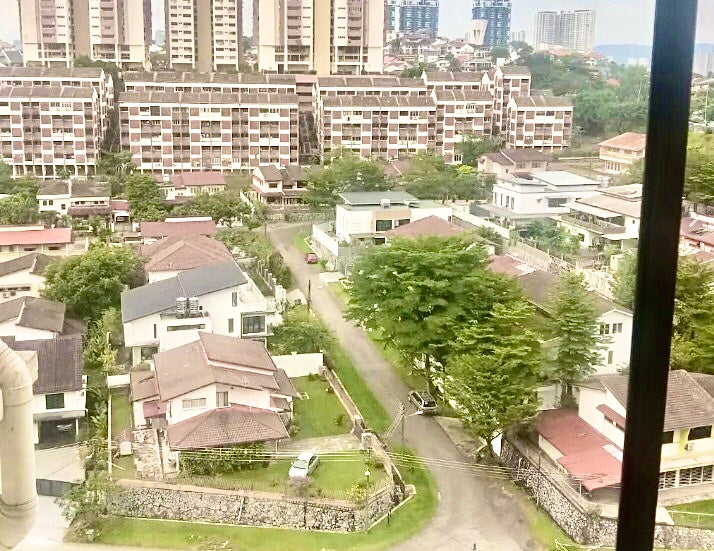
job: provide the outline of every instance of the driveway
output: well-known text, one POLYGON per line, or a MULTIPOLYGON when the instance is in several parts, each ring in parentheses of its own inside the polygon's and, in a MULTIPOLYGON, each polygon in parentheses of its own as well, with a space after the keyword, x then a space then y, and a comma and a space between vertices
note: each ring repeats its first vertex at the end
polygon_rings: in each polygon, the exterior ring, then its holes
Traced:
MULTIPOLYGON (((435 517, 425 530, 411 540, 393 549, 400 551, 452 550, 505 551, 534 551, 542 548, 531 538, 527 521, 518 505, 495 480, 470 474, 454 469, 435 467, 432 470, 438 484, 440 501, 435 517)), ((293 235, 305 224, 280 224, 268 228, 269 237, 293 273, 297 284, 303 292, 307 293, 308 281, 312 280, 311 295, 312 307, 335 333, 366 382, 387 410, 396 417, 401 401, 405 401, 409 389, 386 361, 363 330, 343 318, 341 302, 329 291, 327 285, 320 279, 318 269, 305 263, 303 256, 292 245, 293 235)), ((408 446, 424 457, 450 461, 468 461, 432 418, 416 416, 407 420, 406 439, 408 446)))

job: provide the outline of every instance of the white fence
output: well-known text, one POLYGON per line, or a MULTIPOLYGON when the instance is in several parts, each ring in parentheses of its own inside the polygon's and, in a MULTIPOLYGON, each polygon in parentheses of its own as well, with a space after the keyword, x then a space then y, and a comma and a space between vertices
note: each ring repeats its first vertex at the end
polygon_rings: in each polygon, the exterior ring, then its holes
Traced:
POLYGON ((461 226, 486 227, 498 233, 502 237, 509 240, 510 234, 509 230, 487 220, 466 212, 454 209, 453 212, 454 223, 461 226), (462 222, 460 225, 458 221, 462 222))
POLYGON ((331 227, 331 223, 318 224, 314 224, 312 228, 312 239, 314 240, 325 249, 331 253, 336 259, 339 255, 339 243, 336 237, 332 237, 325 230, 331 227))
POLYGON ((318 374, 320 369, 324 364, 324 358, 322 353, 314 353, 310 354, 293 354, 289 355, 273 356, 273 360, 276 366, 285 371, 289 378, 295 378, 318 374))

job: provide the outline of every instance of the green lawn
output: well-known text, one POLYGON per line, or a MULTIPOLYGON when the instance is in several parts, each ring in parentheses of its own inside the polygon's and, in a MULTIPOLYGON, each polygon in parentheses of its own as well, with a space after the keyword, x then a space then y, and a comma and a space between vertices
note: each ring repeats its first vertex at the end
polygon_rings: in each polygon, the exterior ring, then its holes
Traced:
POLYGON ((132 426, 131 419, 131 404, 129 395, 124 393, 112 393, 111 398, 112 409, 111 416, 111 424, 112 440, 115 441, 119 434, 125 429, 131 430, 132 426))
POLYGON ((260 551, 281 551, 286 548, 292 551, 371 551, 386 550, 418 533, 434 514, 438 503, 437 488, 432 476, 427 470, 416 469, 402 474, 417 487, 417 495, 411 500, 392 514, 389 526, 385 520, 368 532, 341 534, 280 529, 237 527, 231 526, 117 518, 106 520, 95 543, 170 549, 185 549, 195 551, 206 549, 206 545, 228 543, 231 551, 243 550, 260 551))
POLYGON ((294 439, 298 440, 303 439, 349 433, 351 426, 349 416, 328 383, 316 377, 302 377, 291 380, 299 392, 308 394, 309 400, 295 400, 294 405, 294 420, 299 429, 294 439))
POLYGON ((714 515, 714 500, 707 500, 703 501, 698 501, 690 503, 671 506, 667 508, 670 513, 675 524, 691 526, 698 526, 709 529, 714 529, 714 516, 705 516, 708 515, 714 515), (703 513, 703 515, 685 514, 678 514, 677 511, 693 513, 703 513))
POLYGON ((392 421, 386 410, 374 395, 336 339, 324 352, 331 368, 335 371, 370 427, 378 432, 385 431, 392 421))
POLYGON ((113 459, 112 477, 116 479, 136 479, 137 475, 133 457, 133 455, 129 456, 117 457, 113 459))
POLYGON ((305 232, 301 232, 295 234, 292 242, 295 248, 299 250, 301 253, 305 254, 312 253, 313 249, 306 243, 305 238, 309 235, 305 232))

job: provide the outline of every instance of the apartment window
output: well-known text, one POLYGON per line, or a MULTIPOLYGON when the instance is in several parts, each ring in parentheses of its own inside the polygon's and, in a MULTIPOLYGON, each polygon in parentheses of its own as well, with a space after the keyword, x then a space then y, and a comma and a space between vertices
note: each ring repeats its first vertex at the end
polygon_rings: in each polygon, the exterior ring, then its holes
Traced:
POLYGON ((674 439, 674 431, 667 431, 663 433, 662 439, 662 443, 664 444, 668 444, 673 443, 674 439))
POLYGON ((621 323, 616 323, 612 324, 612 332, 613 334, 622 333, 623 329, 623 324, 621 323))
POLYGON ((609 365, 613 364, 614 360, 614 351, 610 350, 607 354, 607 364, 609 365))
POLYGON ((233 333, 234 331, 234 318, 229 318, 228 321, 228 333, 233 333))
POLYGON ((265 332, 265 315, 251 315, 249 316, 242 316, 242 334, 252 334, 261 333, 265 332))
POLYGON ((220 408, 221 407, 227 407, 229 406, 228 395, 228 391, 221 391, 216 393, 216 406, 220 408))
POLYGON ((376 223, 376 230, 377 232, 381 232, 388 231, 392 229, 392 220, 377 220, 376 223))
POLYGON ((710 438, 711 436, 711 426, 704 426, 702 427, 698 427, 690 429, 688 437, 688 440, 694 440, 710 438))
POLYGON ((64 393, 57 393, 53 394, 49 394, 45 395, 46 407, 47 410, 56 409, 62 409, 65 407, 64 400, 64 393))
POLYGON ((236 292, 232 292, 232 306, 235 307, 238 305, 238 293, 236 292))
POLYGON ((182 399, 182 409, 186 409, 205 408, 206 406, 206 398, 182 399))

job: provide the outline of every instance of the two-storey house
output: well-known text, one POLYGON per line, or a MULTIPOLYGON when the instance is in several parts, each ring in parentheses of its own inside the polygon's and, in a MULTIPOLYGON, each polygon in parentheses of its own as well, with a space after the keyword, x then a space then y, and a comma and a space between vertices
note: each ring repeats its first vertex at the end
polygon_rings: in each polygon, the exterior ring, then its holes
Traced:
POLYGON ((640 133, 628 132, 599 143, 600 150, 599 155, 600 160, 604 162, 604 172, 611 174, 622 174, 627 173, 634 164, 645 157, 646 135, 640 133))
POLYGON ((54 259, 44 254, 31 253, 0 263, 0 302, 5 302, 14 298, 26 296, 39 297, 39 292, 44 283, 43 271, 54 259))
POLYGON ((184 172, 165 177, 159 184, 159 186, 163 192, 167 201, 172 202, 197 196, 203 194, 209 195, 226 190, 227 185, 223 174, 216 171, 208 171, 206 172, 184 172))
POLYGON ((36 196, 40 213, 54 212, 60 215, 66 215, 76 218, 87 218, 91 216, 98 216, 109 217, 111 210, 110 204, 111 198, 111 191, 110 184, 102 182, 77 180, 49 180, 41 183, 36 196))
MULTIPOLYGON (((262 165, 253 170, 252 181, 252 186, 248 193, 253 199, 275 210, 282 210, 289 209, 304 203, 304 198, 307 192, 308 180, 308 171, 299 165, 290 165, 284 168, 271 165, 262 165)), ((319 165, 308 169, 313 172, 323 169, 319 165)))
POLYGON ((498 178, 503 178, 516 172, 526 172, 530 173, 543 172, 547 171, 550 163, 550 157, 536 150, 530 149, 511 149, 507 148, 497 152, 488 153, 478 158, 478 166, 479 172, 494 174, 498 178))
POLYGON ((63 303, 42 298, 23 296, 0 303, 0 336, 9 336, 14 337, 16 341, 53 339, 62 335, 74 335, 86 333, 86 326, 83 322, 69 318, 66 314, 66 307, 63 303))

